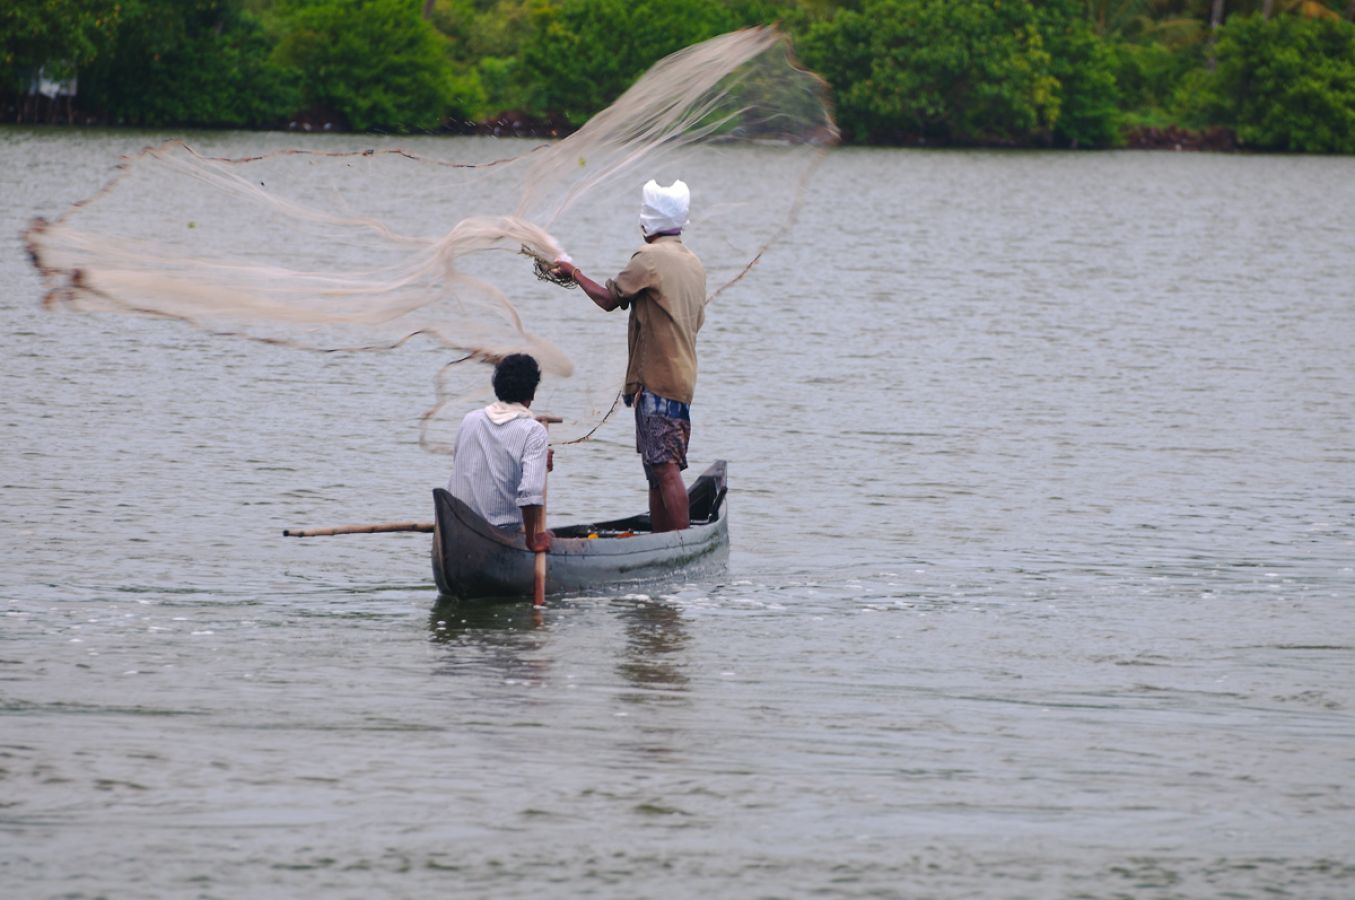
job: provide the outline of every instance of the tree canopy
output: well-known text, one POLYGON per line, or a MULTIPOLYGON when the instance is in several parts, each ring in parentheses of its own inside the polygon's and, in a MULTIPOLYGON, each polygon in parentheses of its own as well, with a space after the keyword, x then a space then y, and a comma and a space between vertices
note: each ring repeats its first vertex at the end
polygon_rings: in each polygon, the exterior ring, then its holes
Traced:
POLYGON ((421 16, 418 0, 353 0, 343 3, 295 2, 283 17, 283 33, 273 57, 297 71, 306 103, 334 112, 353 129, 429 130, 437 127, 453 112, 456 95, 446 38, 421 16))
POLYGON ((1240 147, 1355 154, 1355 3, 1350 0, 262 0, 9 0, 0 10, 0 110, 9 122, 37 116, 32 88, 38 75, 54 80, 78 75, 78 96, 66 102, 68 119, 118 124, 277 127, 319 120, 357 130, 432 131, 514 116, 517 120, 578 125, 619 96, 651 64, 674 50, 736 28, 777 21, 791 36, 802 60, 831 83, 846 140, 859 142, 1019 146, 1112 147, 1159 128, 1178 134, 1226 132, 1240 147))

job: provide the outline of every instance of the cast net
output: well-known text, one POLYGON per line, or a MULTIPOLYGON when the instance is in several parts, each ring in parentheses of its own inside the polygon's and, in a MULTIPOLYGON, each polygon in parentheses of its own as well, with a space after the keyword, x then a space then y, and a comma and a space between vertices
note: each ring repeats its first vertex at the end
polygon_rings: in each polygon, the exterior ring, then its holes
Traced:
POLYGON ((556 442, 584 439, 613 411, 625 369, 625 315, 601 313, 580 291, 565 292, 535 275, 564 252, 599 282, 619 271, 640 241, 637 218, 643 181, 683 179, 692 187, 692 217, 684 237, 707 265, 711 300, 742 277, 792 220, 812 166, 837 139, 825 84, 797 66, 784 36, 770 27, 716 37, 663 59, 618 100, 566 139, 538 146, 486 138, 421 138, 404 144, 337 150, 333 136, 244 158, 214 157, 174 141, 123 159, 109 184, 53 221, 36 221, 27 234, 28 247, 46 282, 48 307, 177 319, 210 332, 317 351, 375 351, 397 348, 417 339, 445 348, 435 376, 436 396, 418 431, 424 448, 447 452, 461 413, 492 396, 486 364, 515 351, 537 356, 545 374, 535 407, 566 418, 552 433, 556 442))

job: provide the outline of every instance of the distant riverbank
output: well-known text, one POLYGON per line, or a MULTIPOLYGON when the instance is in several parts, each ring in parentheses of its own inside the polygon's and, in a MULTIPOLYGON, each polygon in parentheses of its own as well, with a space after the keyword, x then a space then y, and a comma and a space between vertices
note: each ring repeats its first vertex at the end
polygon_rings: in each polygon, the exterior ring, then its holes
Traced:
MULTIPOLYGON (((1232 129, 1217 127, 1198 130, 1176 125, 1157 127, 1136 127, 1125 131, 1122 147, 1128 149, 1210 152, 1234 152, 1244 149, 1232 129)), ((448 122, 438 129, 418 133, 523 137, 553 139, 566 137, 577 129, 561 114, 540 118, 516 110, 479 121, 448 122)), ((84 114, 77 109, 63 108, 59 99, 30 109, 27 115, 20 115, 13 106, 4 110, 3 125, 57 127, 139 128, 145 126, 107 121, 101 117, 84 114)), ((231 130, 279 131, 382 134, 387 132, 357 132, 347 127, 341 116, 322 110, 311 110, 270 128, 241 129, 236 126, 222 126, 231 130)), ((860 146, 915 146, 996 149, 1033 149, 1034 145, 1005 142, 979 143, 946 143, 919 138, 892 143, 856 144, 860 146)), ((184 125, 197 130, 201 125, 184 125)))
POLYGON ((1085 3, 1074 0, 866 0, 841 4, 812 0, 668 0, 656 5, 608 0, 425 0, 213 0, 201 2, 92 0, 53 17, 49 0, 9 0, 15 15, 0 15, 0 122, 175 128, 230 128, 385 134, 479 134, 560 137, 611 105, 664 59, 728 34, 772 27, 776 49, 722 88, 746 92, 745 101, 798 109, 800 87, 760 75, 759 65, 786 58, 817 76, 846 143, 854 146, 1206 150, 1355 155, 1355 1, 1333 0, 1234 3, 1170 0, 1085 3))

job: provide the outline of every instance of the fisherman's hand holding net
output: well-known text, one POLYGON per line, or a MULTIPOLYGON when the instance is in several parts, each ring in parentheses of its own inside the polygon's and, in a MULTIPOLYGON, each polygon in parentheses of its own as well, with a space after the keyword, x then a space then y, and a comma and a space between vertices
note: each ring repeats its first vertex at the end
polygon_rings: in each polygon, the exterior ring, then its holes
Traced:
POLYGON ((568 288, 573 288, 578 286, 579 269, 567 254, 557 259, 548 269, 549 280, 568 288))
POLYGON ((562 255, 552 262, 536 254, 524 246, 521 252, 525 255, 531 256, 533 260, 534 271, 538 279, 552 283, 568 289, 579 287, 576 277, 578 271, 577 267, 572 266, 572 261, 568 255, 562 255))

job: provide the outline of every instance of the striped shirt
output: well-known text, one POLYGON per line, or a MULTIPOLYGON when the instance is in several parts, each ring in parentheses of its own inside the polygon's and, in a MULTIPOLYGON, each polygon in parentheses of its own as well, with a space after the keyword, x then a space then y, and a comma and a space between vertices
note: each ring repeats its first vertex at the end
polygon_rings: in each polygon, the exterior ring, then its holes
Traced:
POLYGON ((548 440, 545 426, 529 417, 516 418, 501 424, 495 424, 482 408, 465 415, 457 435, 453 467, 447 490, 472 508, 484 519, 496 527, 521 529, 523 522, 520 507, 544 504, 548 440))

